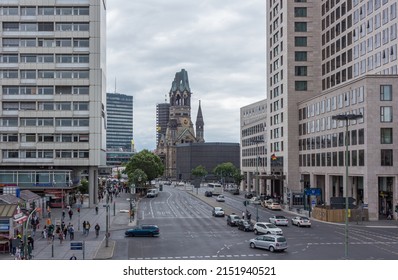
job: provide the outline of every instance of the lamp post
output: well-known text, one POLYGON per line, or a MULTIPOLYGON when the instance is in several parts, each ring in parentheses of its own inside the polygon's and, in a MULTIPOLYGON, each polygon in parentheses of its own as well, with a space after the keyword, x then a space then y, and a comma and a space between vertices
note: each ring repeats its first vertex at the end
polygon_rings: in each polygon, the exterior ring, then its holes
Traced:
POLYGON ((348 129, 349 121, 351 120, 355 120, 359 119, 363 117, 362 114, 340 114, 338 115, 332 116, 332 119, 341 121, 345 121, 345 173, 346 177, 345 198, 345 257, 347 260, 348 256, 348 212, 349 208, 348 191, 348 185, 349 181, 348 174, 348 162, 349 158, 348 143, 349 138, 348 137, 348 129))

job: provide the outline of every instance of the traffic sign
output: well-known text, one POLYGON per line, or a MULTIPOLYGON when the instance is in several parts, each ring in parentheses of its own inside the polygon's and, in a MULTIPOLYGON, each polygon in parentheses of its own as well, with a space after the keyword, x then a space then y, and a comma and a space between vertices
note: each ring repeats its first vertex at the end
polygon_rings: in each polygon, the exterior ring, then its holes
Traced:
POLYGON ((71 242, 70 245, 70 249, 73 250, 83 250, 83 242, 79 241, 80 242, 71 242))

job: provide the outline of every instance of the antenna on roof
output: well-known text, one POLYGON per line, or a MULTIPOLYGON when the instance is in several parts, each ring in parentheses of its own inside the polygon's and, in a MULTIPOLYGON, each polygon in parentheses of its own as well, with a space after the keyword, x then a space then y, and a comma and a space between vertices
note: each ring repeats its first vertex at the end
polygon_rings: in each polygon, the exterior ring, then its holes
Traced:
POLYGON ((114 93, 116 93, 116 76, 115 79, 115 88, 114 93))
POLYGON ((165 94, 165 102, 167 102, 167 94, 165 94))

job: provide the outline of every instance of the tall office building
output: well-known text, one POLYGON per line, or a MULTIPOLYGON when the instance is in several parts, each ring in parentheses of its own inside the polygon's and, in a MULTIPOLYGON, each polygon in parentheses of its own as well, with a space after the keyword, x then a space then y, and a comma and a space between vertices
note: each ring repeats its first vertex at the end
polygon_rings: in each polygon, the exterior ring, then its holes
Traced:
POLYGON ((160 103, 156 105, 156 138, 157 140, 156 145, 158 145, 161 139, 165 137, 168 123, 169 122, 170 104, 171 103, 160 103))
POLYGON ((1 38, 0 61, 0 85, 1 89, 0 110, 1 151, 0 158, 0 185, 5 186, 17 186, 37 192, 55 191, 60 190, 64 194, 80 183, 82 173, 89 177, 90 203, 95 203, 97 198, 98 167, 105 165, 106 136, 105 129, 106 39, 106 4, 104 0, 49 0, 45 1, 29 0, 1 0, 0 5, 1 38))
POLYGON ((106 136, 107 142, 107 166, 119 166, 128 161, 132 156, 134 151, 133 128, 133 96, 126 95, 118 93, 107 93, 107 129, 106 136))
POLYGON ((132 151, 133 145, 133 96, 126 95, 118 93, 107 93, 107 150, 111 150, 132 151))
POLYGON ((276 160, 268 159, 267 172, 287 176, 282 185, 274 185, 274 191, 287 199, 294 193, 302 193, 304 188, 318 188, 320 194, 309 198, 309 204, 324 203, 329 206, 331 197, 343 197, 347 193, 368 209, 370 220, 382 218, 398 203, 397 154, 397 149, 392 145, 394 137, 398 137, 395 127, 398 119, 396 104, 392 101, 397 98, 397 0, 326 0, 322 1, 298 0, 292 1, 274 0, 266 2, 268 50, 267 56, 268 74, 268 142, 270 154, 275 154, 276 160), (331 118, 341 114, 362 114, 364 118, 349 121, 347 135, 344 121, 338 121, 331 118), (349 145, 349 177, 346 181, 345 162, 345 143, 349 145))

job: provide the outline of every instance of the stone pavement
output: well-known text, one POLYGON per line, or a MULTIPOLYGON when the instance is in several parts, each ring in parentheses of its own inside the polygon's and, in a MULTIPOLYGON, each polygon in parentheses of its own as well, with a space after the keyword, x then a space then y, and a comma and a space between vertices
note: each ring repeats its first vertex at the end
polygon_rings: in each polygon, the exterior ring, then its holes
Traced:
MULTIPOLYGON (((121 193, 118 197, 113 199, 113 202, 109 204, 109 229, 110 237, 108 240, 108 246, 106 246, 106 241, 105 237, 106 229, 106 217, 107 213, 104 200, 98 203, 98 214, 95 213, 95 206, 88 208, 88 202, 85 200, 78 214, 76 205, 72 207, 74 213, 70 221, 67 213, 64 221, 66 225, 70 222, 74 227, 75 231, 74 240, 71 241, 68 234, 67 238, 62 243, 55 237, 54 242, 48 241, 40 236, 45 221, 41 220, 40 228, 36 231, 33 254, 33 259, 38 260, 68 260, 74 254, 79 260, 83 260, 83 250, 71 250, 71 242, 83 242, 84 246, 84 259, 88 260, 99 259, 111 259, 113 255, 113 251, 116 243, 112 238, 112 231, 129 228, 137 223, 134 219, 131 224, 128 214, 129 206, 129 193, 121 193), (89 221, 91 227, 88 236, 83 235, 83 221, 89 221), (96 238, 94 227, 97 222, 100 226, 100 235, 96 238)), ((62 211, 60 208, 53 208, 51 214, 51 219, 61 219, 62 211)), ((15 258, 9 254, 0 254, 0 260, 11 260, 15 258)))

